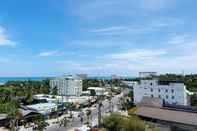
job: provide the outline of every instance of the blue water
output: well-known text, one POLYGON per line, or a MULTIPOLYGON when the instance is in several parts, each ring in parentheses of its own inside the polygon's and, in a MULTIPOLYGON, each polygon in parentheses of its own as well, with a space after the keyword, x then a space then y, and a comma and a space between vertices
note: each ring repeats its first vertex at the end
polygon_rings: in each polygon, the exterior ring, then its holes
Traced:
POLYGON ((8 81, 23 81, 27 80, 40 81, 46 79, 46 77, 0 77, 0 83, 3 84, 1 83, 6 83, 8 81))

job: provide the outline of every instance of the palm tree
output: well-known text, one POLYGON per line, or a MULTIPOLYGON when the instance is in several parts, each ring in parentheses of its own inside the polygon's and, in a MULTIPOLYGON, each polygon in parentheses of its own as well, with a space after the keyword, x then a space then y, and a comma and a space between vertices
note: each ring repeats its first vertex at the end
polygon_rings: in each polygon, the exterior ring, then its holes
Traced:
POLYGON ((14 106, 13 106, 9 108, 11 108, 11 109, 9 113, 8 112, 8 117, 10 120, 10 126, 9 126, 11 131, 15 131, 16 126, 18 129, 18 121, 22 119, 22 113, 14 106))

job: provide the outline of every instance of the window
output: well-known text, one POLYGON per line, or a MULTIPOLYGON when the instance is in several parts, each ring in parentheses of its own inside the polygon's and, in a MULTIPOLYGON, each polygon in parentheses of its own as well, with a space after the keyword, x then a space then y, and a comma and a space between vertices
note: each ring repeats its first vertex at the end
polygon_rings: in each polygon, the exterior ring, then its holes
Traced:
POLYGON ((153 92, 153 89, 151 87, 151 92, 153 92))
POLYGON ((151 81, 150 85, 152 86, 153 84, 151 81))
POLYGON ((158 93, 159 92, 162 90, 158 89, 158 93))
POLYGON ((155 95, 151 94, 151 98, 155 97, 153 96, 155 95))
POLYGON ((159 95, 159 98, 161 98, 161 95, 159 95))
POLYGON ((167 93, 168 91, 166 88, 165 92, 167 93))
POLYGON ((172 99, 174 99, 174 96, 172 96, 172 99))
POLYGON ((168 95, 166 95, 166 99, 168 99, 168 95))
POLYGON ((174 89, 170 90, 173 92, 171 93, 174 93, 174 89))

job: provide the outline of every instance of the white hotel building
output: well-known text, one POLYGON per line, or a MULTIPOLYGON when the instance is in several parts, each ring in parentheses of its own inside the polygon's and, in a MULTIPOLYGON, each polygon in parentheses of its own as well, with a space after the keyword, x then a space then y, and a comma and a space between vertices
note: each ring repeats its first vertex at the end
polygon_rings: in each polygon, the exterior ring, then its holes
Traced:
POLYGON ((184 83, 179 82, 161 81, 160 81, 156 79, 141 79, 139 83, 138 83, 133 86, 134 98, 134 103, 140 103, 143 98, 143 97, 158 98, 162 99, 165 103, 179 105, 188 105, 188 100, 186 87, 184 84, 184 83))
POLYGON ((51 80, 50 81, 50 86, 52 90, 53 88, 57 87, 58 91, 58 95, 69 96, 80 96, 82 93, 82 81, 79 77, 67 76, 63 76, 61 77, 57 77, 51 80))

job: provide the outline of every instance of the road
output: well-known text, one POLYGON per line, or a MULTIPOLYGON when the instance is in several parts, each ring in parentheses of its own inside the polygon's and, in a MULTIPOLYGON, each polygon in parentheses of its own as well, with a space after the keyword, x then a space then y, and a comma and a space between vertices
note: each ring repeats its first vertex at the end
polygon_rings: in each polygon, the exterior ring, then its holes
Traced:
MULTIPOLYGON (((90 120, 90 126, 97 126, 98 124, 98 103, 97 105, 93 105, 93 106, 89 108, 85 108, 80 112, 74 112, 74 116, 70 123, 69 122, 68 129, 66 129, 63 127, 61 127, 57 124, 49 124, 51 125, 47 127, 47 131, 59 131, 72 130, 72 128, 75 128, 80 127, 86 123, 87 123, 88 119, 87 120, 86 110, 89 109, 91 110, 90 120), (83 119, 83 122, 81 122, 81 117, 77 117, 79 116, 80 113, 83 119)), ((101 114, 102 117, 108 114, 109 114, 110 111, 114 112, 118 112, 119 110, 119 104, 120 106, 119 100, 123 95, 123 93, 120 94, 115 96, 111 98, 111 105, 109 100, 104 100, 102 101, 101 114)))

